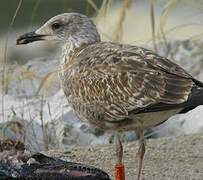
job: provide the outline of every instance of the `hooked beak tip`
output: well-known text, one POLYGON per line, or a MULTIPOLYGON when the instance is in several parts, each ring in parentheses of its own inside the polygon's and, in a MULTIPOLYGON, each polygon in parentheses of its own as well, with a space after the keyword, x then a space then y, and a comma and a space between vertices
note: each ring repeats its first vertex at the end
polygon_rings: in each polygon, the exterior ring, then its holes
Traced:
POLYGON ((19 37, 16 41, 16 45, 18 45, 27 44, 35 41, 44 40, 44 38, 42 38, 46 35, 37 34, 34 32, 31 32, 27 33, 19 37))

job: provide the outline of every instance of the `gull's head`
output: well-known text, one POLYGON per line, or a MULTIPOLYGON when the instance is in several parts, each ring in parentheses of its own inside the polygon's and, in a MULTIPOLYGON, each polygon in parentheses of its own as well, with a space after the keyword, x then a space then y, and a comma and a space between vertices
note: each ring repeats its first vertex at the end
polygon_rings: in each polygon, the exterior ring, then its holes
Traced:
POLYGON ((45 24, 35 31, 33 32, 27 33, 23 35, 18 38, 16 44, 27 44, 35 41, 44 40, 55 41, 59 43, 63 46, 65 45, 67 49, 80 47, 82 45, 86 45, 101 41, 100 40, 100 37, 97 30, 95 25, 94 24, 91 19, 90 20, 87 16, 77 13, 65 13, 56 16, 47 21, 45 24))

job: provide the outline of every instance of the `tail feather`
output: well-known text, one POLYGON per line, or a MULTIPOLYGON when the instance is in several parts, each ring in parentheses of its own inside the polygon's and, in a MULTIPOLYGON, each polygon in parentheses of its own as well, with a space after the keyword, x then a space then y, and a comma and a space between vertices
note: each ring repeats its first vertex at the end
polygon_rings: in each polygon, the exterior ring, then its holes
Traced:
POLYGON ((200 105, 203 105, 203 83, 201 88, 201 86, 197 86, 193 87, 189 96, 186 102, 178 104, 172 104, 160 103, 153 105, 150 106, 139 110, 137 110, 136 114, 145 113, 154 112, 170 110, 175 109, 182 108, 182 110, 178 113, 185 113, 195 108, 200 105))
POLYGON ((179 113, 185 113, 195 108, 200 105, 203 105, 203 86, 201 87, 194 87, 192 90, 190 95, 189 96, 187 101, 183 103, 183 108, 185 105, 185 108, 179 113))

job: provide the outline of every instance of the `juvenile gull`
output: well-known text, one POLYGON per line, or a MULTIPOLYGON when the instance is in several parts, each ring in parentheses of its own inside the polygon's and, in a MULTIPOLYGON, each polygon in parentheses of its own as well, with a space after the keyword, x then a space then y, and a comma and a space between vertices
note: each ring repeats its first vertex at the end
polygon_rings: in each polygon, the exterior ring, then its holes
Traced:
POLYGON ((58 42, 62 48, 62 55, 60 75, 64 92, 70 104, 79 118, 89 123, 105 130, 112 130, 116 132, 115 140, 116 146, 116 165, 122 165, 123 150, 119 135, 121 131, 135 130, 140 133, 139 148, 138 154, 139 156, 139 167, 136 180, 140 179, 142 165, 145 149, 144 130, 158 125, 162 123, 172 116, 178 113, 185 113, 203 103, 203 83, 194 78, 179 66, 166 58, 160 56, 152 51, 139 47, 131 45, 118 44, 110 42, 102 42, 95 26, 92 21, 84 15, 77 13, 64 13, 56 16, 52 18, 41 27, 35 31, 21 36, 17 39, 17 44, 26 44, 34 41, 45 40, 50 40, 58 42))

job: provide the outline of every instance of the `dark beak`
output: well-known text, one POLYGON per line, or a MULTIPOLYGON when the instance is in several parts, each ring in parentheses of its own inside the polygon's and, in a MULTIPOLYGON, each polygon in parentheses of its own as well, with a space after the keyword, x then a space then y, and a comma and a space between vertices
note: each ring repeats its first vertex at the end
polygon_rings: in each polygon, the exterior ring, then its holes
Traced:
POLYGON ((36 34, 35 32, 30 32, 28 33, 27 33, 21 36, 16 40, 16 44, 18 45, 27 44, 35 41, 44 40, 43 37, 47 36, 45 35, 36 34))

